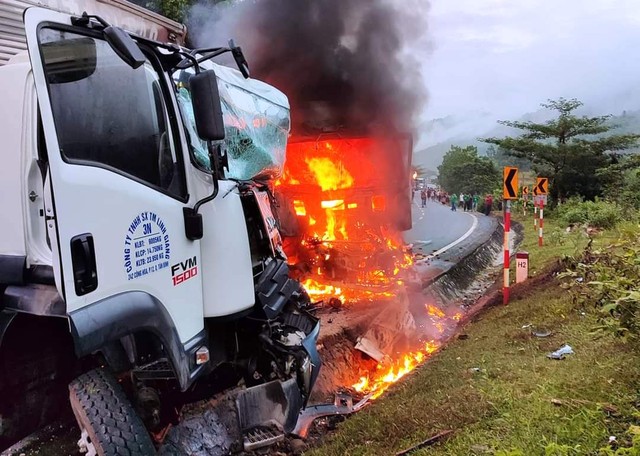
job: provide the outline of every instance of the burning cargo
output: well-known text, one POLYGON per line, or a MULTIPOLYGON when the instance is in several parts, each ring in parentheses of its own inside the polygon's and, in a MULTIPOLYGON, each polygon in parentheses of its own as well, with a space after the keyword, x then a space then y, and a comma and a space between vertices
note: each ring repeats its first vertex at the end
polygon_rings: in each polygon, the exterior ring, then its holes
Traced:
POLYGON ((196 6, 191 11, 190 34, 196 42, 208 43, 218 34, 232 35, 249 30, 253 33, 243 34, 243 48, 252 58, 252 73, 283 90, 291 102, 291 130, 283 175, 275 185, 278 214, 290 266, 305 282, 305 288, 316 297, 358 298, 379 286, 389 286, 411 259, 404 252, 401 233, 411 224, 409 169, 411 158, 411 139, 407 136, 396 136, 395 132, 412 131, 427 97, 420 69, 421 63, 409 49, 424 37, 427 3, 413 0, 402 5, 380 0, 322 0, 315 2, 292 0, 261 0, 252 2, 227 2, 214 8, 196 6))
POLYGON ((408 135, 382 138, 332 135, 310 138, 295 138, 288 143, 284 174, 275 184, 285 249, 292 267, 310 294, 322 298, 337 297, 343 299, 361 298, 374 293, 384 292, 384 288, 393 284, 400 271, 411 262, 411 256, 404 251, 401 232, 411 227, 410 165, 411 159, 411 139, 408 135))

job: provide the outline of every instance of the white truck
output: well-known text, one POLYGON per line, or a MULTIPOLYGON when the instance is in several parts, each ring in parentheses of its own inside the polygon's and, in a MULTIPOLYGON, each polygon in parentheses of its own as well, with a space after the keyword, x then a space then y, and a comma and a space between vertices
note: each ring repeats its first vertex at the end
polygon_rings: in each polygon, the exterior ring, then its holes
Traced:
POLYGON ((239 427, 252 449, 292 430, 308 399, 321 363, 317 352, 318 320, 306 310, 310 300, 299 283, 290 280, 266 186, 241 175, 254 153, 282 158, 289 126, 287 97, 272 87, 248 78, 248 67, 239 47, 188 50, 182 46, 185 28, 122 0, 47 1, 48 8, 32 7, 26 0, 1 0, 0 5, 0 245, 0 450, 55 417, 63 409, 60 398, 68 398, 79 426, 81 450, 98 455, 153 454, 163 429, 177 420, 176 405, 194 397, 202 397, 231 386, 245 386, 237 399, 239 427), (213 64, 209 59, 230 51, 242 72, 213 64))

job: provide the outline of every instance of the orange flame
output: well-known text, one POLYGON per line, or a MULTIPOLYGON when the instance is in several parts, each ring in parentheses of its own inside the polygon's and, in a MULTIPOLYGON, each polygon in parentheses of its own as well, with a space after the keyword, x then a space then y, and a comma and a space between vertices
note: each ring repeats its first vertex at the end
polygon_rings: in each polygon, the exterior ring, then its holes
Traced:
POLYGON ((307 215, 306 213, 306 209, 303 201, 295 200, 294 199, 293 205, 297 216, 301 216, 303 217, 307 215))
POLYGON ((343 189, 351 187, 354 181, 352 176, 348 171, 341 167, 336 166, 329 158, 321 157, 312 157, 305 160, 309 168, 314 174, 317 182, 323 191, 343 189))
MULTIPOLYGON (((375 372, 369 373, 368 375, 360 377, 359 381, 351 386, 355 391, 368 394, 371 393, 373 399, 378 397, 392 384, 396 382, 413 370, 426 360, 434 352, 439 348, 439 343, 433 340, 424 343, 424 346, 420 350, 403 354, 394 360, 389 360, 383 364, 378 364, 375 372)), ((462 313, 459 312, 448 318, 443 310, 432 304, 426 303, 425 308, 435 328, 440 334, 444 333, 447 326, 455 326, 462 317, 462 313)))
POLYGON ((390 174, 379 169, 383 157, 388 155, 388 146, 373 138, 339 138, 329 140, 292 142, 288 145, 287 159, 282 177, 276 183, 277 191, 291 200, 298 224, 295 235, 284 245, 291 266, 300 265, 301 281, 312 299, 319 301, 334 298, 351 301, 368 300, 387 295, 390 287, 396 286, 403 272, 413 264, 412 254, 405 250, 400 231, 395 231, 391 211, 391 201, 397 201, 398 181, 389 178, 390 174))
POLYGON ((442 310, 435 306, 430 304, 425 304, 425 306, 429 315, 432 316, 439 318, 445 318, 446 316, 444 312, 442 310))
MULTIPOLYGON (((313 301, 324 301, 328 304, 335 304, 332 298, 337 298, 343 303, 388 300, 397 296, 398 288, 404 286, 405 273, 414 263, 412 254, 405 249, 400 230, 407 223, 405 219, 410 209, 410 170, 389 157, 401 157, 402 144, 383 138, 334 138, 327 140, 307 140, 302 139, 288 143, 284 174, 276 183, 276 191, 285 196, 284 200, 293 200, 293 208, 296 214, 295 225, 285 243, 285 250, 293 271, 298 272, 301 283, 313 301)), ((387 361, 362 377, 353 387, 356 391, 372 394, 373 399, 379 397, 389 386, 405 376, 428 358, 439 347, 436 341, 428 341, 418 350, 403 354, 396 359, 387 361)), ((444 332, 445 314, 435 306, 427 306, 430 317, 440 332, 444 332)))
POLYGON ((412 371, 426 360, 433 353, 440 347, 435 341, 429 341, 424 344, 421 350, 405 354, 393 362, 385 364, 378 364, 376 371, 373 375, 366 376, 362 376, 358 382, 351 387, 356 391, 363 393, 372 394, 371 398, 374 399, 383 394, 391 385, 399 380, 412 371))

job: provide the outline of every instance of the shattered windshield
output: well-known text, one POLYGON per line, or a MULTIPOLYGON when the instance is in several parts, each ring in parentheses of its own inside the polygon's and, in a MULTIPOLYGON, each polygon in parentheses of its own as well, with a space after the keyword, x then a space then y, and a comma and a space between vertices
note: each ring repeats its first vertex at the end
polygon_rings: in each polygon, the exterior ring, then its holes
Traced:
MULTIPOLYGON (((247 89, 223 80, 217 72, 225 130, 224 148, 228 156, 229 167, 225 177, 232 179, 245 180, 256 178, 272 178, 280 176, 284 165, 286 145, 290 127, 289 109, 273 102, 247 89)), ((209 170, 211 169, 206 143, 199 138, 197 133, 189 84, 189 78, 193 73, 192 69, 176 72, 174 75, 179 103, 189 138, 189 143, 194 156, 199 165, 209 170)))

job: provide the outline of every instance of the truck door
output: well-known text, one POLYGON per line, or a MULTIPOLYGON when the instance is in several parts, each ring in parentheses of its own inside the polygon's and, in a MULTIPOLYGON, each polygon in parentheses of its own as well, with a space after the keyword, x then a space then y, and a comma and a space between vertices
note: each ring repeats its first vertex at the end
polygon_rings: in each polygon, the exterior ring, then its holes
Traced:
MULTIPOLYGON (((102 38, 101 32, 85 27, 74 27, 69 15, 33 7, 25 12, 25 26, 42 124, 42 145, 48 158, 50 189, 47 226, 52 240, 57 240, 57 259, 54 264, 59 290, 65 300, 69 315, 92 306, 107 306, 114 295, 126 300, 129 292, 143 293, 159 305, 158 312, 168 315, 183 343, 203 330, 202 286, 199 268, 200 243, 187 240, 184 235, 183 208, 189 200, 177 113, 168 79, 152 51, 139 43, 148 60, 136 70, 128 66, 102 38)), ((137 301, 133 298, 117 324, 124 325, 135 316, 137 301)))

